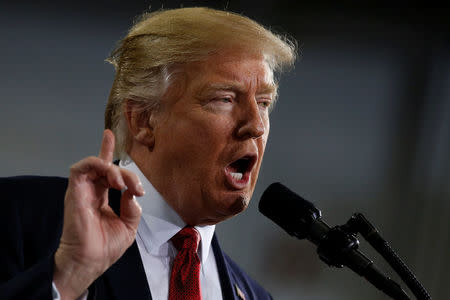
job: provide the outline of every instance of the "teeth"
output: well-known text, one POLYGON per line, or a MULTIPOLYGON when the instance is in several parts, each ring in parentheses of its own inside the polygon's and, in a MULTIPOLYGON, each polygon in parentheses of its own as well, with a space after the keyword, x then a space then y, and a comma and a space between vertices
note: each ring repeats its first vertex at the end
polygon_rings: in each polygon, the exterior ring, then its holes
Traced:
POLYGON ((243 174, 238 172, 230 172, 232 177, 237 180, 241 180, 243 176, 243 174))

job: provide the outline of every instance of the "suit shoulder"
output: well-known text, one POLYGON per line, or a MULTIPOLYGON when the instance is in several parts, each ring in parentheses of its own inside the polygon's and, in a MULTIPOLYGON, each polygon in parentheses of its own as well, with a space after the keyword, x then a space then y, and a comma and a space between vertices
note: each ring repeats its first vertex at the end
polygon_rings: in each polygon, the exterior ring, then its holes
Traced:
POLYGON ((22 194, 33 191, 33 193, 40 192, 44 192, 44 193, 53 191, 58 192, 66 190, 68 181, 67 178, 60 177, 42 176, 16 176, 12 177, 0 177, 0 188, 7 193, 12 192, 17 195, 18 194, 22 194))
POLYGON ((219 244, 216 234, 214 234, 212 241, 212 246, 219 271, 225 277, 229 279, 229 282, 221 279, 222 288, 226 287, 231 289, 232 294, 228 294, 224 299, 238 299, 238 298, 250 300, 273 300, 272 296, 258 283, 252 278, 235 262, 225 253, 222 250, 219 244), (225 275, 222 273, 224 272, 228 273, 225 275))
POLYGON ((2 192, 2 196, 1 196, 3 205, 12 206, 26 205, 32 207, 38 206, 45 207, 49 205, 53 205, 55 201, 60 202, 64 197, 68 182, 67 178, 59 177, 37 176, 17 176, 13 177, 0 177, 0 188, 2 192))
POLYGON ((240 285, 232 287, 237 290, 234 292, 238 294, 244 292, 249 296, 244 299, 272 299, 272 297, 257 281, 252 278, 232 259, 225 253, 223 253, 224 260, 228 266, 230 274, 233 278, 235 282, 240 285))
POLYGON ((5 268, 0 273, 0 281, 11 278, 21 272, 30 268, 46 257, 52 255, 58 246, 62 228, 65 190, 67 186, 67 179, 59 177, 25 176, 0 178, 1 199, 3 215, 0 219, 0 235, 5 246, 0 247, 0 265, 5 268))
POLYGON ((36 176, 27 175, 23 176, 3 177, 0 177, 0 186, 4 187, 11 186, 23 186, 25 185, 33 187, 39 187, 42 185, 49 185, 49 184, 53 185, 58 184, 63 185, 67 185, 67 178, 54 176, 36 176))

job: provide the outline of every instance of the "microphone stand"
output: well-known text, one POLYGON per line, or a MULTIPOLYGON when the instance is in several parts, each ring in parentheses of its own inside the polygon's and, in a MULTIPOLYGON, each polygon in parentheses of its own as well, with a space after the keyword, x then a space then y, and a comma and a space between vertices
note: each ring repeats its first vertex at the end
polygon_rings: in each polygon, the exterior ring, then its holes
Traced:
POLYGON ((399 300, 410 299, 401 286, 385 275, 379 269, 375 267, 374 263, 358 250, 359 242, 357 238, 357 233, 361 233, 366 240, 386 259, 389 264, 398 274, 411 290, 418 300, 431 300, 430 296, 424 288, 417 280, 414 275, 381 236, 372 224, 360 213, 354 214, 346 224, 336 226, 332 228, 321 219, 321 212, 310 202, 306 200, 279 183, 273 183, 266 190, 262 196, 259 205, 260 212, 284 229, 287 233, 299 239, 306 239, 318 246, 317 251, 321 260, 330 266, 341 268, 345 265, 358 274, 366 279, 376 287, 392 298, 399 300))
POLYGON ((337 226, 348 234, 354 236, 359 232, 364 238, 389 264, 406 284, 417 299, 422 300, 431 300, 431 297, 412 272, 389 245, 387 241, 383 239, 376 228, 360 213, 355 213, 344 226, 337 226))
MULTIPOLYGON (((359 275, 365 278, 377 288, 392 298, 398 300, 408 300, 410 299, 403 289, 393 280, 386 276, 375 266, 373 262, 362 253, 357 250, 359 244, 355 232, 351 226, 346 224, 341 226, 336 226, 332 228, 324 235, 320 236, 320 240, 313 240, 312 242, 318 245, 317 252, 321 260, 330 266, 341 268, 345 265, 359 275)), ((319 221, 325 226, 328 227, 323 221, 319 221)))

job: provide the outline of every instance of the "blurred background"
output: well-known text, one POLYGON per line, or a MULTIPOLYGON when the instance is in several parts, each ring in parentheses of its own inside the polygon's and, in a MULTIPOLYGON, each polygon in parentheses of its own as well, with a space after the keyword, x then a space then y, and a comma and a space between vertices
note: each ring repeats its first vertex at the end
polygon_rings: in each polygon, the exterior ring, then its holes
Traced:
MULTIPOLYGON (((450 66, 449 11, 442 6, 419 7, 409 3, 407 7, 384 6, 348 1, 263 1, 256 4, 249 1, 82 1, 67 2, 46 0, 0 3, 0 90, 0 154, 3 159, 0 176, 31 174, 67 176, 69 166, 83 157, 97 153, 102 135, 104 109, 114 75, 113 67, 104 61, 118 40, 125 35, 135 16, 148 9, 206 6, 242 13, 281 33, 287 33, 299 41, 300 57, 294 69, 280 77, 280 99, 271 116, 271 134, 258 184, 251 205, 246 212, 218 226, 217 231, 223 247, 245 270, 271 292, 275 299, 388 299, 383 294, 348 269, 331 269, 320 261, 310 243, 292 238, 257 211, 260 195, 271 182, 280 181, 320 208, 327 223, 333 225, 345 223, 354 212, 362 212, 381 232, 435 299, 446 299, 450 293, 450 66)), ((383 270, 407 288, 376 253, 360 238, 361 248, 383 270)))

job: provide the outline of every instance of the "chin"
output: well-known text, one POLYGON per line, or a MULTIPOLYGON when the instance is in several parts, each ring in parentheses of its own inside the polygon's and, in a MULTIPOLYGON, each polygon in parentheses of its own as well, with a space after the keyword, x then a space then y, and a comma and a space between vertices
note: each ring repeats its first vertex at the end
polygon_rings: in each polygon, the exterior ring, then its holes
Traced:
POLYGON ((232 192, 228 191, 223 194, 217 195, 209 198, 209 210, 208 217, 201 220, 202 225, 210 225, 219 223, 236 215, 244 211, 248 206, 251 198, 248 192, 238 192, 234 191, 232 192))
POLYGON ((222 215, 226 218, 228 218, 240 213, 245 210, 248 206, 250 201, 250 197, 246 194, 239 194, 237 195, 235 194, 231 196, 229 194, 226 198, 226 201, 222 203, 222 207, 221 211, 222 215))

